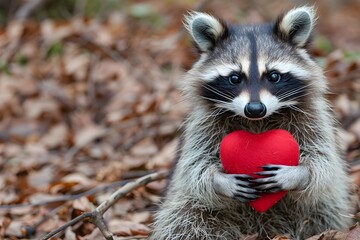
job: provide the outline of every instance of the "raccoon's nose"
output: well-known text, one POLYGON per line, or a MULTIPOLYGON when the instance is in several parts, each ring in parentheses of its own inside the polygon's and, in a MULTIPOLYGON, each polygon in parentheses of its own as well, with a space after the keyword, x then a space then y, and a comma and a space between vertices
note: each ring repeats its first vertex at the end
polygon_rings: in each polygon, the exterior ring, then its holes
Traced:
POLYGON ((249 102, 245 107, 244 111, 246 116, 246 117, 251 118, 260 118, 265 116, 266 112, 266 107, 263 103, 259 102, 249 102))

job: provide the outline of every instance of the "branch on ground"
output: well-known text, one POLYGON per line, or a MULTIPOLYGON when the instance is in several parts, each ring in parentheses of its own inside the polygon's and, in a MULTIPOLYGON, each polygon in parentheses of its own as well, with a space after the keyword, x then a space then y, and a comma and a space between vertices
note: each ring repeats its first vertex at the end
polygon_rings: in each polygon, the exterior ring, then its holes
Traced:
POLYGON ((99 228, 99 229, 107 240, 113 240, 114 238, 111 232, 109 231, 103 218, 103 214, 121 198, 123 197, 133 190, 154 181, 160 180, 165 178, 169 175, 169 171, 160 171, 162 172, 153 173, 140 178, 132 182, 128 183, 119 189, 110 196, 109 199, 100 204, 96 209, 91 212, 86 212, 73 219, 64 225, 56 229, 49 233, 41 239, 44 240, 50 239, 50 238, 63 231, 68 227, 73 225, 85 219, 87 219, 99 228))
POLYGON ((42 6, 47 0, 30 0, 32 1, 28 1, 19 8, 15 15, 15 18, 20 21, 23 21, 30 17, 32 13, 42 6))

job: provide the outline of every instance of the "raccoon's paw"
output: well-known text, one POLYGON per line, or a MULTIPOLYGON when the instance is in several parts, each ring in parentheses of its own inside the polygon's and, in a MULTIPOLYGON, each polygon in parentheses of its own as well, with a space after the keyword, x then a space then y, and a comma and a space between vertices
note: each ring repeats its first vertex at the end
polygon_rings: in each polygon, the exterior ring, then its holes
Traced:
POLYGON ((261 192, 276 192, 286 190, 301 190, 305 188, 308 183, 310 178, 310 174, 308 169, 303 166, 295 166, 275 165, 271 165, 269 164, 262 167, 263 171, 254 173, 255 174, 264 177, 262 178, 248 180, 254 184, 250 185, 255 189, 261 192))
POLYGON ((213 180, 213 185, 216 193, 225 196, 236 199, 242 202, 246 202, 254 200, 260 197, 259 192, 255 189, 251 187, 250 180, 255 178, 245 174, 235 174, 215 173, 213 180))

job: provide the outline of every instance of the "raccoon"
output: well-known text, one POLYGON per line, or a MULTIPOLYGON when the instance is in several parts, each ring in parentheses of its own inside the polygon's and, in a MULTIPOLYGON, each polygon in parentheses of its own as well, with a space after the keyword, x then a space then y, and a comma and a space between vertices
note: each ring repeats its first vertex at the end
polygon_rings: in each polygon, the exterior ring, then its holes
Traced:
POLYGON ((186 121, 180 157, 175 168, 166 197, 155 217, 154 230, 150 238, 154 240, 175 239, 243 239, 248 235, 258 234, 258 239, 268 239, 277 235, 284 235, 294 239, 304 239, 330 229, 344 229, 351 224, 350 185, 346 164, 342 158, 337 135, 337 125, 331 108, 325 97, 328 90, 326 80, 321 69, 307 51, 315 21, 315 12, 313 7, 304 6, 295 8, 280 16, 275 22, 257 25, 228 25, 207 13, 193 12, 185 18, 185 25, 200 52, 200 58, 186 74, 182 83, 184 97, 190 104, 191 109, 186 121), (299 143, 300 157, 298 166, 270 165, 263 166, 258 175, 265 177, 256 179, 244 174, 225 174, 219 156, 219 145, 224 135, 237 130, 243 130, 259 133, 272 129, 284 129, 290 132, 299 143), (283 191, 289 191, 278 203, 264 213, 258 213, 246 203, 259 197, 261 193, 283 191))

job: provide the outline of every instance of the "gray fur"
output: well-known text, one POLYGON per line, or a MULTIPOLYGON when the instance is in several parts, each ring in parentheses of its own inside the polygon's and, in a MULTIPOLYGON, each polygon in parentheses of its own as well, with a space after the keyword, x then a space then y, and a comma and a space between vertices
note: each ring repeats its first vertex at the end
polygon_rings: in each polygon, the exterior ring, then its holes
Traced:
POLYGON ((301 8, 296 8, 290 11, 283 17, 281 19, 279 23, 279 29, 285 37, 290 37, 291 33, 293 35, 292 38, 293 43, 300 47, 304 46, 308 40, 314 24, 315 19, 315 13, 313 8, 309 7, 299 7, 301 8))
POLYGON ((206 52, 210 52, 218 38, 220 38, 223 33, 225 28, 221 22, 212 16, 205 13, 193 12, 185 18, 185 27, 187 28, 193 39, 201 51, 206 52))
MULTIPOLYGON (((324 95, 327 91, 326 80, 321 70, 303 49, 295 49, 289 44, 276 41, 268 29, 271 25, 247 26, 233 29, 228 38, 221 42, 210 53, 203 53, 199 60, 186 75, 183 84, 184 97, 190 104, 191 110, 187 120, 181 155, 171 180, 166 198, 156 216, 151 240, 224 239, 244 239, 244 236, 258 233, 260 239, 267 239, 276 235, 288 235, 293 239, 303 239, 320 233, 328 229, 345 229, 351 224, 350 189, 350 181, 346 171, 347 166, 342 158, 338 145, 337 126, 332 110, 324 95), (199 94, 199 87, 210 79, 204 79, 207 73, 219 67, 237 62, 244 73, 248 64, 245 59, 250 59, 248 38, 244 37, 246 32, 252 32, 256 37, 258 63, 284 62, 297 65, 302 71, 295 69, 293 73, 307 76, 305 82, 309 89, 304 102, 290 102, 280 107, 269 116, 259 120, 249 120, 238 114, 228 116, 224 111, 227 105, 218 104, 224 108, 210 107, 199 94), (238 199, 234 197, 238 190, 238 181, 234 176, 225 174, 219 159, 219 144, 225 135, 236 130, 245 130, 257 133, 278 128, 290 131, 299 144, 300 150, 299 166, 295 167, 280 166, 278 170, 273 170, 276 186, 282 189, 290 190, 278 203, 264 213, 255 212, 242 198, 238 199)), ((246 190, 250 194, 255 194, 245 186, 242 190, 246 190)))

